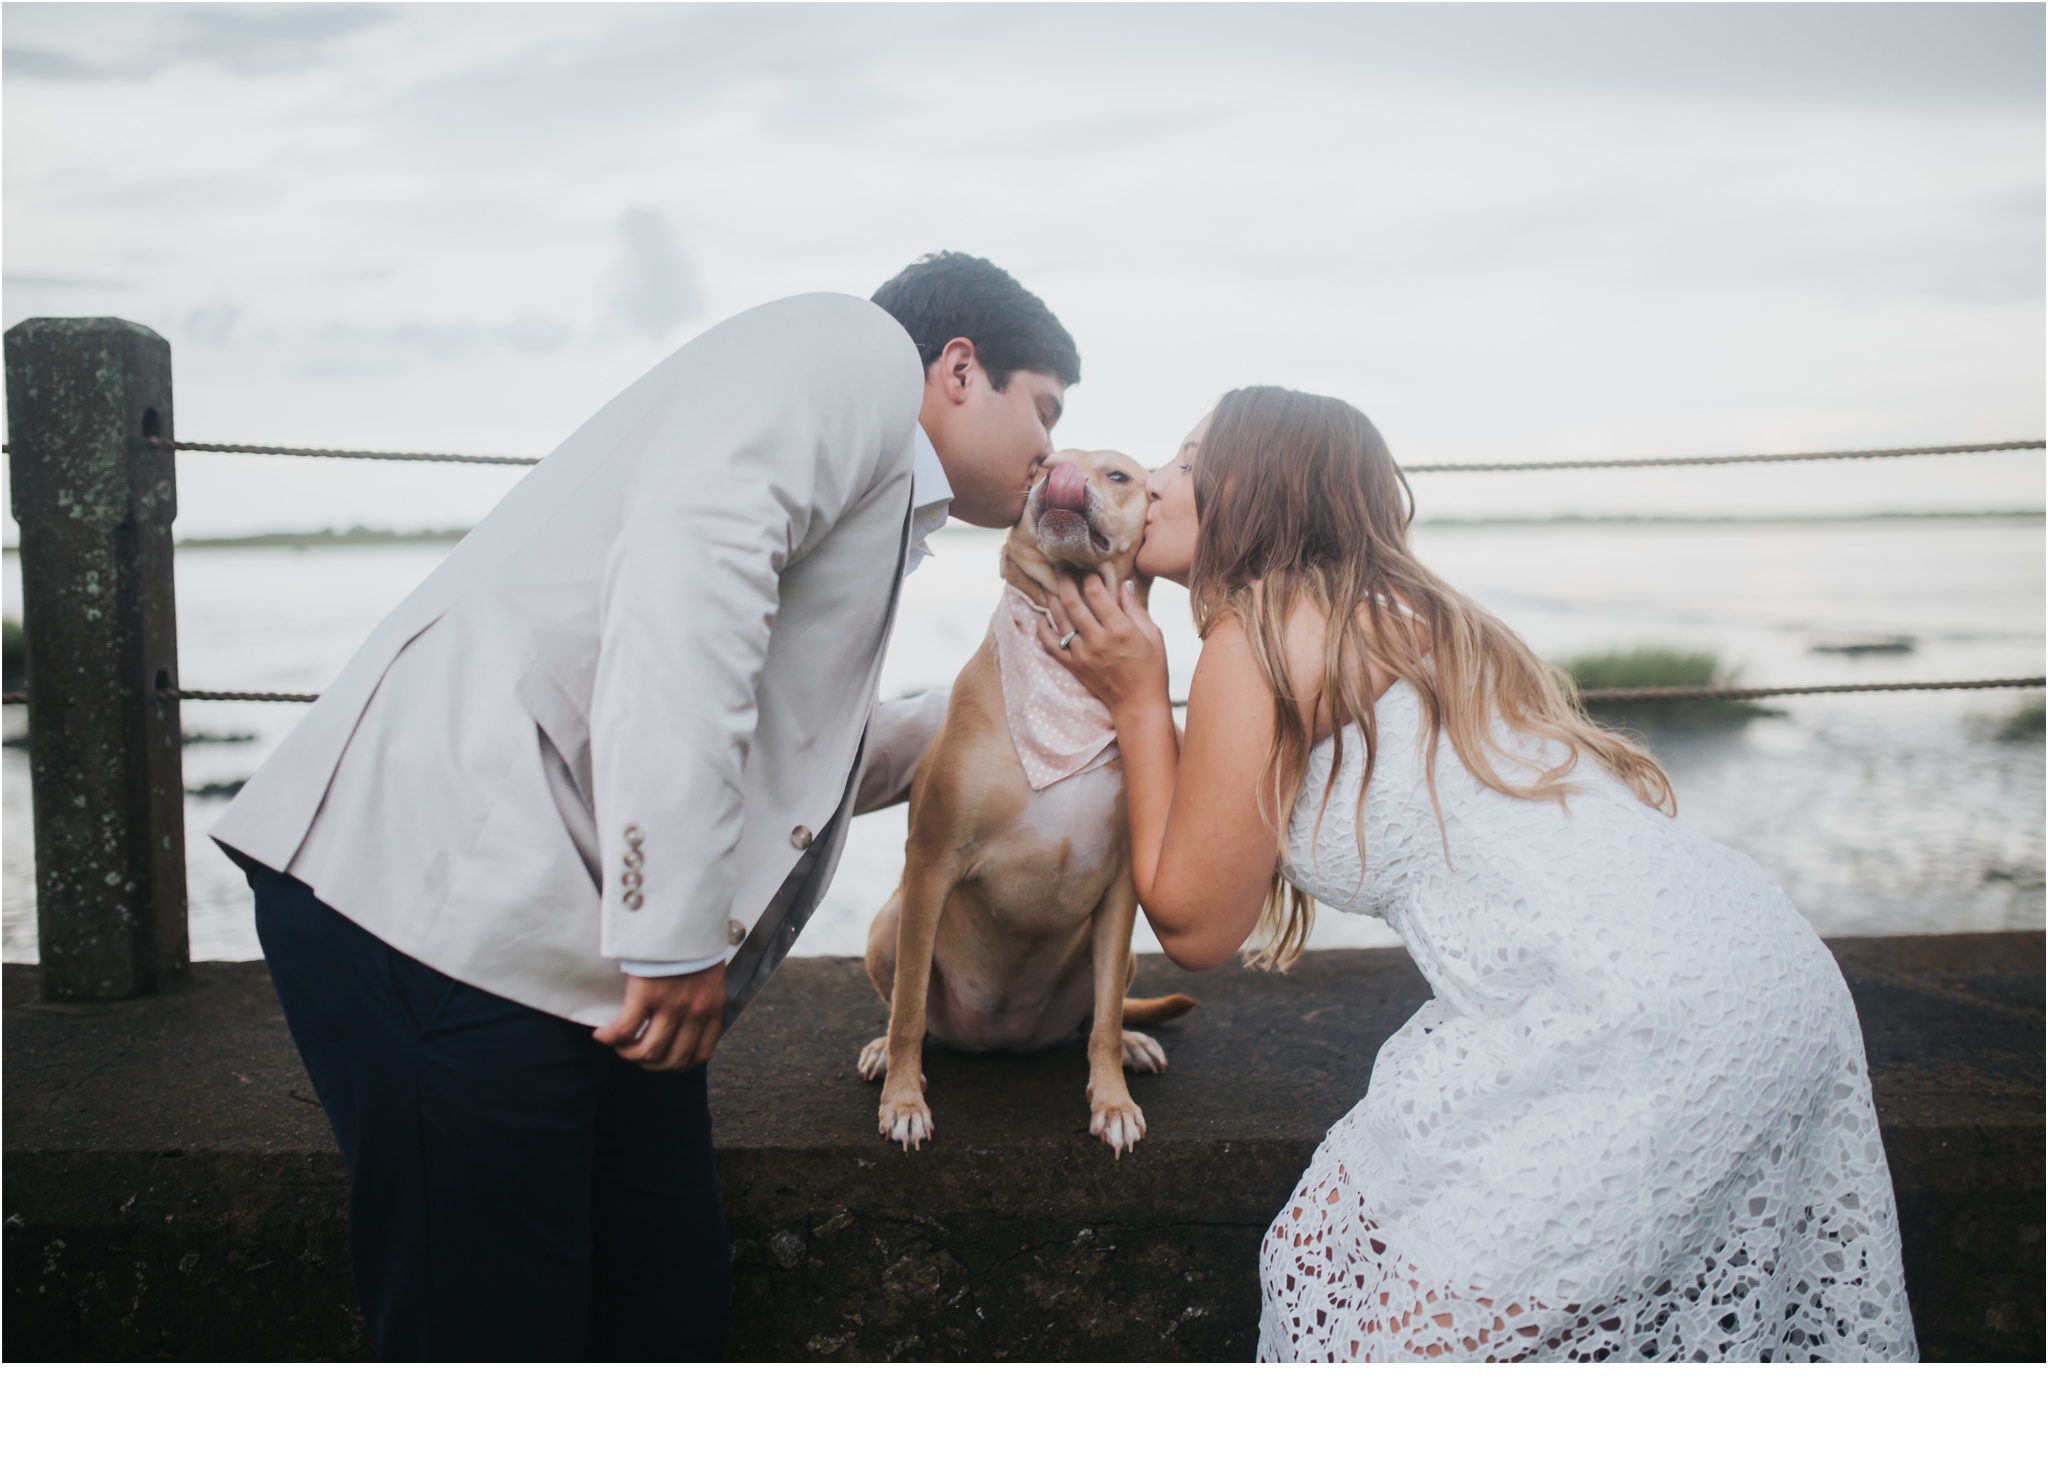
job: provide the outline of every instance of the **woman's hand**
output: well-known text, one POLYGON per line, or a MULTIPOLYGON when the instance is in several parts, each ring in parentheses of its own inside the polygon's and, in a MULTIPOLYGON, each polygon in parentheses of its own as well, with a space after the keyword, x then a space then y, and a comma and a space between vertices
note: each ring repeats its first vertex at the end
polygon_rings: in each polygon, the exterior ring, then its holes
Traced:
POLYGON ((1167 662, 1162 633, 1149 617, 1146 600, 1150 582, 1127 581, 1117 588, 1103 575, 1090 574, 1077 585, 1063 579, 1052 612, 1057 630, 1040 622, 1039 638, 1058 661, 1069 668, 1089 691, 1105 703, 1118 721, 1131 711, 1169 705, 1167 662))

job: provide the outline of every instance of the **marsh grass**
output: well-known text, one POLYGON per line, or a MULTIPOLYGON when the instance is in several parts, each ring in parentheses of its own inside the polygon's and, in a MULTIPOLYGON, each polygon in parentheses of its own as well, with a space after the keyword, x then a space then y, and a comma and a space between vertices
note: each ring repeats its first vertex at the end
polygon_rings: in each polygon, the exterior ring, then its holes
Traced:
POLYGON ((1995 723, 1994 735, 1998 741, 2013 743, 2029 741, 2042 741, 2048 730, 2048 701, 2041 697, 2026 699, 1995 723))
MULTIPOLYGON (((1731 685, 1738 671, 1713 652, 1660 646, 1644 646, 1576 657, 1558 664, 1557 669, 1582 691, 1669 687, 1713 687, 1731 685)), ((1596 705, 1587 709, 1603 725, 1636 731, 1718 729, 1737 729, 1755 718, 1783 715, 1752 702, 1711 701, 1596 705)))

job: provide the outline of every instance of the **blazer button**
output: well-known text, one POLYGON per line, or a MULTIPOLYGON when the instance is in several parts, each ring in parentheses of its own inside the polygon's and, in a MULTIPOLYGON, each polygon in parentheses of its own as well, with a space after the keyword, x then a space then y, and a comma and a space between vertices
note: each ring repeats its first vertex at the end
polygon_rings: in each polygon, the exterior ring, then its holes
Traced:
POLYGON ((747 928, 737 920, 730 920, 727 927, 728 945, 737 946, 743 943, 747 934, 747 928))
POLYGON ((643 903, 643 897, 639 890, 629 889, 622 895, 622 902, 628 910, 638 911, 643 903))
POLYGON ((808 848, 813 841, 813 834, 806 826, 798 825, 791 832, 790 841, 794 848, 800 851, 808 848))

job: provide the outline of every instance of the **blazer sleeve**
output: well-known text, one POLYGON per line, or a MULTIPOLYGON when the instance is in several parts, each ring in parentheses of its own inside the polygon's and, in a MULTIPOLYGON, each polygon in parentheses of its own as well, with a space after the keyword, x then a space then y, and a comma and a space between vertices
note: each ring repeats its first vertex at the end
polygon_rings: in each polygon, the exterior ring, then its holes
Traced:
POLYGON ((744 815, 743 774, 756 730, 758 687, 778 609, 781 574, 846 511, 889 481, 907 449, 923 388, 918 352, 895 321, 867 302, 844 296, 805 296, 746 313, 684 347, 698 358, 680 376, 662 422, 631 467, 619 536, 606 563, 600 606, 600 641, 590 717, 595 809, 602 860, 601 951, 612 959, 658 962, 727 947, 744 815))

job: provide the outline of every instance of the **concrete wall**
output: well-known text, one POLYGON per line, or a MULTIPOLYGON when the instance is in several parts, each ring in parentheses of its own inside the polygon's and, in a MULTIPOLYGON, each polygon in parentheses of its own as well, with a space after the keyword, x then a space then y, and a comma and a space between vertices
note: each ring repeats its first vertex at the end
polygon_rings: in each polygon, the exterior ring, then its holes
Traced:
MULTIPOLYGON (((1204 1005, 1163 1034, 1170 1071, 1133 1082, 1151 1137, 1121 1162, 1087 1134, 1080 1045, 1029 1057, 928 1056, 938 1142, 909 1156, 873 1134, 874 1092, 852 1072, 859 1044, 883 1031, 887 1015, 852 960, 792 961, 769 985, 713 1065, 714 1106, 736 1267, 734 1357, 745 1359, 1249 1359, 1255 1335, 1257 1242, 1326 1128, 1362 1094, 1376 1049, 1425 995, 1402 952, 1317 952, 1290 975, 1176 974, 1155 958, 1141 966, 1140 992, 1189 991, 1204 1005)), ((37 1004, 33 968, 6 969, 5 1348, 7 1359, 348 1359, 368 1356, 346 1273, 346 1181, 259 964, 208 964, 183 994, 89 1007, 37 1004)), ((2043 1358, 2043 938, 2037 933, 1831 941, 1858 1002, 1902 1214, 1910 1290, 1924 1353, 1934 1360, 2043 1358)))

